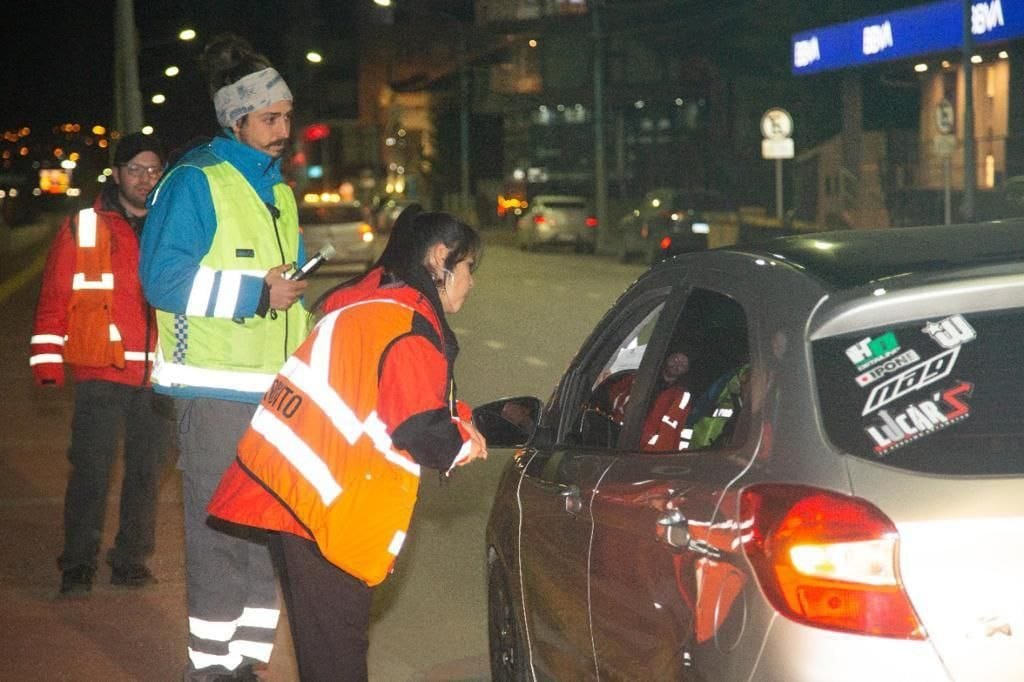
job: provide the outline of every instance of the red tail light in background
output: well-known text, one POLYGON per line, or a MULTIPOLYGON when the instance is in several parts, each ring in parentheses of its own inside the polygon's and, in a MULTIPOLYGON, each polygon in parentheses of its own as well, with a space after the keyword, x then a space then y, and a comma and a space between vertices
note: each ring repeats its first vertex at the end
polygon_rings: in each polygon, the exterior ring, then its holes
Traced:
POLYGON ((672 244, 672 238, 669 236, 665 236, 659 241, 659 246, 662 250, 666 250, 670 248, 672 244))
POLYGON ((541 214, 538 214, 533 217, 533 222, 536 224, 543 224, 547 222, 545 216, 541 214))
POLYGON ((598 219, 594 216, 588 216, 585 220, 586 227, 591 228, 596 228, 598 225, 598 219))
POLYGON ((908 639, 925 639, 926 635, 900 580, 898 565, 899 536, 894 524, 877 507, 862 499, 806 486, 765 484, 752 486, 741 494, 741 518, 745 529, 744 550, 767 597, 778 611, 789 618, 812 626, 866 635, 908 639))

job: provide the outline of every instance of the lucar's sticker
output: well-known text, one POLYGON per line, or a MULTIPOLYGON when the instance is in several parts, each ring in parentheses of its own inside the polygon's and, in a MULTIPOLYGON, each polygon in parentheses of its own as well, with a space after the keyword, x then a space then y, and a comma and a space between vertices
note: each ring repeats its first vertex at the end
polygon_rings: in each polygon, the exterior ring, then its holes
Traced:
POLYGON ((880 383, 871 390, 862 412, 862 417, 899 398, 924 387, 948 376, 954 366, 961 347, 958 345, 950 349, 942 352, 903 371, 897 375, 880 383))
POLYGON ((875 454, 882 455, 949 426, 968 417, 970 413, 970 407, 964 400, 972 394, 973 384, 961 381, 947 389, 933 393, 928 399, 913 402, 898 412, 892 413, 886 410, 880 410, 876 416, 874 424, 866 427, 865 431, 874 443, 875 454))
POLYGON ((949 349, 975 339, 978 334, 961 314, 955 314, 936 322, 928 321, 921 331, 927 334, 937 343, 944 348, 949 349))
POLYGON ((869 370, 855 377, 857 384, 862 387, 865 387, 886 375, 919 361, 920 357, 915 350, 911 349, 899 355, 888 359, 869 370))
POLYGON ((858 370, 865 370, 899 351, 900 347, 895 335, 891 330, 875 338, 867 337, 846 349, 845 353, 858 370))

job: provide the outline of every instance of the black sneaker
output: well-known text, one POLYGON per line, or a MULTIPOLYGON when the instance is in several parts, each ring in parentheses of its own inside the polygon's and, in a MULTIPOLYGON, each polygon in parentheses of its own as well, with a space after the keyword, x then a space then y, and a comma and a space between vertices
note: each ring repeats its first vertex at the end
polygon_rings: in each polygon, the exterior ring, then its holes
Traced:
POLYGON ((135 588, 143 587, 157 582, 156 578, 146 566, 141 564, 128 564, 124 565, 112 566, 111 581, 111 585, 135 588))
POLYGON ((95 570, 92 566, 83 565, 62 571, 60 594, 64 595, 85 594, 91 592, 95 570))

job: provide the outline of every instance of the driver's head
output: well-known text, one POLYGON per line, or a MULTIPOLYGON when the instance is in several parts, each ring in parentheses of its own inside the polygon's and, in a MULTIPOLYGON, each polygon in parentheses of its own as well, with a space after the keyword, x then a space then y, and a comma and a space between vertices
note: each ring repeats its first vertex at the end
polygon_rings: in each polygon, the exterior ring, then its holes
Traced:
POLYGON ((674 352, 667 357, 663 366, 661 377, 664 382, 669 383, 675 382, 689 371, 690 364, 688 356, 682 352, 674 352))

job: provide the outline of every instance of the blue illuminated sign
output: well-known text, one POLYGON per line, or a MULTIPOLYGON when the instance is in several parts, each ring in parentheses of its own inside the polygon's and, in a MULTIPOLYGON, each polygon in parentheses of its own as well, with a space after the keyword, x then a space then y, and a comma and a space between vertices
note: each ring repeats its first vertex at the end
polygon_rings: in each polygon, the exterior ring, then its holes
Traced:
MULTIPOLYGON (((792 73, 799 75, 897 60, 960 48, 962 39, 963 9, 960 0, 943 1, 802 32, 792 36, 792 73)), ((980 0, 971 5, 971 30, 976 44, 983 45, 1024 35, 1024 4, 1015 0, 980 0)))

